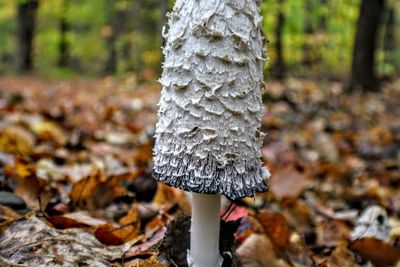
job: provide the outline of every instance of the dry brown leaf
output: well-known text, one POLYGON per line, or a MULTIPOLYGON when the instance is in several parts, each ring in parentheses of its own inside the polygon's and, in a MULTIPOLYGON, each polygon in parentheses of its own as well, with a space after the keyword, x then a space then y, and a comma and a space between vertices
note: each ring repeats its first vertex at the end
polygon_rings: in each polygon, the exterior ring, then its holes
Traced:
POLYGON ((34 176, 36 173, 36 169, 34 165, 25 159, 21 157, 17 157, 15 160, 14 165, 14 169, 13 169, 16 175, 22 178, 34 176))
POLYGON ((154 233, 153 233, 151 237, 148 236, 149 239, 145 241, 142 240, 131 247, 130 246, 129 250, 124 253, 124 257, 134 257, 143 253, 150 250, 153 247, 159 243, 164 237, 167 230, 167 229, 164 225, 163 227, 154 233))
POLYGON ((20 215, 15 212, 11 209, 7 207, 0 205, 0 234, 4 232, 3 231, 7 229, 9 225, 15 221, 16 219, 20 218, 20 215))
POLYGON ((312 216, 314 215, 312 211, 308 205, 309 204, 304 201, 299 200, 284 208, 281 212, 284 216, 290 225, 293 227, 299 232, 310 230, 311 227, 310 222, 311 222, 316 219, 312 216))
POLYGON ((124 267, 167 267, 168 265, 160 263, 157 258, 157 254, 153 253, 152 253, 150 258, 146 259, 135 259, 124 264, 124 267))
POLYGON ((44 180, 37 177, 35 172, 36 170, 34 165, 21 158, 17 158, 15 162, 15 172, 17 175, 17 186, 14 191, 14 194, 22 198, 25 202, 28 207, 37 209, 45 207, 50 199, 50 192, 46 191, 45 189, 48 183, 44 180))
POLYGON ((62 263, 78 263, 84 266, 97 266, 102 267, 110 266, 110 260, 120 255, 119 250, 112 247, 106 247, 98 242, 92 234, 88 233, 81 229, 76 229, 58 230, 51 227, 32 213, 27 216, 17 220, 9 226, 7 230, 0 236, 0 246, 1 256, 5 258, 10 262, 21 266, 21 262, 26 266, 58 266, 62 263))
POLYGON ((77 206, 91 209, 96 208, 103 208, 113 201, 116 197, 124 196, 126 193, 124 188, 120 184, 118 177, 113 177, 106 179, 103 172, 97 169, 96 171, 86 178, 73 185, 73 186, 69 194, 72 204, 77 206))
POLYGON ((345 221, 333 219, 332 220, 326 219, 318 222, 316 229, 317 237, 317 244, 328 247, 333 247, 337 245, 339 241, 343 240, 350 235, 351 228, 345 221))
POLYGON ((36 121, 32 123, 31 122, 30 126, 33 132, 37 135, 40 140, 48 141, 52 141, 59 146, 64 146, 67 142, 67 138, 62 128, 56 124, 52 122, 48 121, 36 121))
POLYGON ((47 219, 51 225, 58 229, 63 229, 76 228, 85 227, 88 225, 84 223, 67 217, 61 216, 51 216, 53 217, 48 217, 47 219))
POLYGON ((147 237, 151 237, 153 234, 157 232, 165 226, 171 220, 170 217, 167 216, 163 214, 160 214, 155 217, 148 223, 146 224, 145 229, 145 234, 147 237))
POLYGON ((285 218, 282 214, 265 210, 259 212, 257 217, 264 230, 276 248, 283 251, 289 242, 292 232, 289 228, 289 226, 285 218))
POLYGON ((20 155, 27 155, 31 153, 33 149, 34 143, 35 145, 35 140, 32 134, 26 129, 19 126, 10 126, 0 130, 0 151, 13 154, 20 155))
POLYGON ((98 170, 97 170, 88 177, 74 184, 69 194, 69 196, 72 202, 73 203, 77 205, 82 201, 89 198, 94 192, 99 184, 105 180, 105 179, 102 173, 98 170))
POLYGON ((139 212, 138 213, 138 208, 137 204, 133 204, 127 214, 119 220, 119 223, 123 225, 126 225, 136 223, 140 223, 139 212))
POLYGON ((340 242, 339 244, 329 257, 326 262, 326 267, 355 267, 359 266, 356 262, 356 260, 354 254, 346 247, 346 243, 344 242, 340 242))
POLYGON ((150 139, 149 141, 135 149, 135 150, 132 156, 133 162, 137 163, 135 164, 143 165, 147 164, 152 158, 153 152, 153 143, 150 139))
POLYGON ((281 200, 285 200, 292 201, 297 199, 305 189, 309 186, 309 182, 303 174, 291 167, 288 168, 280 169, 274 172, 271 178, 270 187, 271 191, 277 199, 281 200))
POLYGON ((107 224, 98 227, 95 232, 96 238, 102 243, 106 245, 115 245, 113 246, 121 245, 126 242, 131 240, 139 236, 140 232, 140 226, 136 224, 131 225, 115 226, 111 224, 107 224))
POLYGON ((119 237, 113 234, 113 226, 109 224, 107 224, 96 229, 95 234, 95 236, 102 244, 116 246, 121 245, 124 243, 122 239, 119 237))
POLYGON ((268 237, 264 235, 260 234, 251 234, 237 250, 237 252, 240 256, 243 267, 288 267, 291 266, 283 260, 278 258, 274 252, 274 248, 272 243, 268 237))
POLYGON ((55 228, 62 229, 75 228, 92 226, 90 227, 96 227, 107 224, 106 223, 106 222, 102 220, 94 218, 90 216, 85 212, 79 211, 80 212, 76 212, 62 215, 63 216, 56 216, 48 217, 47 219, 55 228))
POLYGON ((400 248, 393 246, 386 242, 382 240, 377 239, 367 237, 369 238, 362 238, 354 241, 350 244, 350 248, 360 254, 363 259, 372 261, 374 263, 378 266, 394 266, 400 259, 400 248))
POLYGON ((312 258, 311 257, 312 254, 305 245, 300 235, 295 232, 294 232, 290 238, 290 242, 287 246, 285 252, 286 256, 291 264, 292 265, 298 267, 311 267, 315 266, 315 263, 314 263, 312 258))
POLYGON ((369 140, 372 144, 381 145, 387 145, 393 143, 393 135, 391 131, 388 127, 376 126, 378 127, 374 127, 368 130, 367 135, 367 136, 369 140))
POLYGON ((157 205, 162 209, 166 211, 167 211, 173 207, 174 205, 178 205, 182 210, 185 214, 190 214, 190 210, 191 208, 190 203, 185 192, 176 188, 170 187, 162 183, 158 183, 158 185, 156 194, 153 199, 153 203, 157 205))

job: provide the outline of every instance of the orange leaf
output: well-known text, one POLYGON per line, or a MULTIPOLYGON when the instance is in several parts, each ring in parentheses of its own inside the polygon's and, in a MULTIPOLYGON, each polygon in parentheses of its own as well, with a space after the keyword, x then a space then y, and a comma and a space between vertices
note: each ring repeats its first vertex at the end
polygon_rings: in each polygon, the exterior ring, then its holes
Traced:
POLYGON ((283 251, 289 242, 292 232, 289 228, 289 226, 284 216, 279 213, 263 210, 258 215, 258 219, 264 230, 271 240, 274 245, 279 249, 283 251))
POLYGON ((131 208, 126 215, 119 220, 119 223, 123 225, 127 225, 137 223, 135 224, 140 224, 140 220, 138 211, 138 207, 135 203, 131 208))
POLYGON ((355 241, 351 244, 350 248, 360 254, 363 259, 369 260, 379 266, 394 266, 400 259, 400 248, 391 245, 385 241, 369 237, 367 238, 362 238, 355 241))
POLYGON ((167 216, 160 214, 159 215, 153 218, 150 222, 146 224, 145 229, 145 235, 148 237, 152 236, 153 234, 163 228, 169 222, 169 218, 167 216))
POLYGON ((20 197, 24 200, 28 207, 32 208, 36 208, 45 207, 49 201, 50 195, 44 190, 47 184, 45 180, 41 179, 36 176, 36 169, 32 164, 21 158, 17 158, 15 162, 15 170, 18 177, 18 184, 14 192, 14 193, 20 197))
POLYGON ((125 263, 124 267, 165 267, 168 265, 163 264, 158 261, 157 254, 155 253, 147 253, 150 258, 144 259, 135 259, 131 261, 125 263))
POLYGON ((187 196, 184 191, 180 190, 176 188, 170 187, 162 183, 158 183, 158 186, 156 194, 153 199, 153 203, 155 204, 164 210, 167 211, 173 207, 174 205, 178 205, 183 211, 186 215, 190 213, 190 204, 188 200, 187 196))
POLYGON ((105 221, 94 218, 90 216, 85 212, 75 212, 73 213, 65 214, 61 216, 56 216, 48 217, 47 220, 56 228, 60 229, 75 228, 91 226, 95 227, 107 224, 106 223, 105 221))
POLYGON ((99 183, 104 179, 101 172, 97 170, 88 177, 74 184, 69 194, 69 196, 71 200, 74 204, 79 204, 79 202, 88 198, 92 195, 99 183))
POLYGON ((87 225, 83 223, 67 217, 61 216, 54 216, 52 217, 48 217, 47 219, 55 228, 59 229, 78 228, 87 226, 87 225))
POLYGON ((114 235, 112 231, 112 227, 113 228, 110 224, 108 224, 97 228, 97 230, 95 232, 95 237, 102 243, 106 245, 112 245, 116 246, 121 245, 124 243, 119 237, 114 235))
POLYGON ((137 148, 134 152, 132 157, 134 162, 140 165, 141 164, 146 164, 152 159, 153 151, 153 143, 150 139, 149 141, 137 148))
POLYGON ((23 178, 32 176, 36 174, 36 170, 35 166, 31 163, 29 163, 26 159, 19 157, 18 156, 15 160, 14 166, 15 172, 17 175, 23 178))
POLYGON ((139 224, 131 225, 127 225, 120 227, 116 227, 110 224, 106 224, 101 226, 96 229, 95 234, 96 238, 102 243, 106 245, 120 245, 126 242, 131 240, 136 237, 140 234, 140 229, 139 224))
POLYGON ((119 177, 112 177, 107 180, 103 173, 99 170, 96 170, 93 174, 86 178, 74 184, 71 191, 70 190, 69 196, 73 204, 81 207, 90 208, 102 208, 106 206, 116 198, 125 195, 125 190, 120 184, 119 177))

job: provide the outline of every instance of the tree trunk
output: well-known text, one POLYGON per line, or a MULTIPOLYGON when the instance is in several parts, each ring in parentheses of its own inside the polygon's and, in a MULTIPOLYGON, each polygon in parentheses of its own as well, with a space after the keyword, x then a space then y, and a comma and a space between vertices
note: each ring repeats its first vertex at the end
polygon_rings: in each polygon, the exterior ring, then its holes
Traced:
MULTIPOLYGON (((320 15, 318 22, 318 30, 321 32, 326 32, 327 26, 328 15, 325 11, 324 13, 320 15)), ((320 6, 324 6, 328 5, 328 0, 320 0, 320 6)))
POLYGON ((396 70, 396 63, 394 59, 394 53, 396 50, 396 32, 395 25, 396 23, 395 8, 393 4, 387 11, 387 15, 383 47, 384 51, 384 63, 388 65, 391 65, 394 69, 395 72, 396 70))
POLYGON ((27 72, 33 70, 33 40, 35 31, 36 21, 36 15, 39 3, 38 0, 29 0, 25 1, 21 1, 18 5, 17 20, 17 33, 18 51, 16 56, 17 58, 17 70, 20 72, 27 72))
POLYGON ((357 24, 352 66, 352 76, 350 86, 350 88, 360 88, 368 90, 379 90, 379 82, 375 70, 375 52, 377 45, 378 30, 382 19, 384 8, 384 0, 363 0, 361 4, 360 13, 357 24))
POLYGON ((110 0, 106 0, 105 5, 105 12, 106 14, 108 31, 106 36, 106 45, 108 53, 108 55, 104 68, 103 72, 106 74, 114 74, 117 70, 117 62, 116 39, 116 35, 114 31, 115 29, 116 10, 114 1, 110 0))
POLYGON ((283 80, 285 77, 285 66, 283 52, 283 28, 285 19, 283 11, 283 0, 278 0, 278 14, 277 23, 275 31, 276 53, 276 60, 273 66, 272 74, 275 78, 279 80, 283 80))
MULTIPOLYGON (((108 53, 108 57, 104 69, 104 73, 109 74, 113 74, 117 72, 119 60, 118 59, 117 42, 121 35, 127 32, 127 27, 129 12, 127 9, 122 9, 117 7, 115 0, 107 0, 105 6, 106 10, 107 24, 109 31, 106 37, 106 42, 108 53)), ((123 57, 129 58, 129 55, 125 56, 123 57)))
POLYGON ((63 0, 62 12, 60 16, 59 27, 60 35, 60 39, 58 47, 59 49, 59 53, 58 66, 61 67, 67 67, 69 63, 70 55, 70 47, 67 35, 70 30, 70 25, 67 14, 68 12, 69 4, 69 0, 63 0))
POLYGON ((108 57, 104 67, 104 74, 112 74, 116 73, 117 69, 118 62, 117 60, 116 39, 114 36, 108 37, 106 42, 108 53, 108 57))
POLYGON ((303 64, 306 69, 311 69, 313 65, 315 62, 314 53, 315 53, 313 44, 315 44, 315 40, 313 40, 315 32, 315 29, 310 18, 314 15, 313 12, 313 5, 312 0, 306 0, 305 3, 305 11, 304 28, 304 32, 303 55, 303 64))
MULTIPOLYGON (((131 56, 132 60, 129 70, 132 70, 140 76, 140 73, 143 67, 143 62, 141 56, 143 52, 143 39, 142 35, 144 32, 145 24, 143 16, 143 11, 145 4, 142 0, 138 0, 133 2, 133 10, 131 14, 133 17, 133 25, 134 31, 138 37, 129 49, 129 53, 133 52, 131 56)), ((125 50, 128 52, 128 49, 125 50)))

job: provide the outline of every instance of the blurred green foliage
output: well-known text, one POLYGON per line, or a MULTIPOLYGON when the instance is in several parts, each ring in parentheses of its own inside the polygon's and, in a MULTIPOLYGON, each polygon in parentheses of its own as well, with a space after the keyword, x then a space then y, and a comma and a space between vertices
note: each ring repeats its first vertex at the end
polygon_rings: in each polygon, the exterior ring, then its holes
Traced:
MULTIPOLYGON (((174 1, 170 0, 166 2, 155 0, 40 0, 35 39, 34 61, 36 70, 45 73, 57 72, 65 74, 74 73, 98 74, 102 72, 109 56, 109 46, 107 46, 107 37, 114 36, 117 66, 116 73, 136 72, 140 70, 152 70, 158 72, 162 58, 160 47, 162 47, 161 28, 165 21, 165 11, 172 7, 174 1), (68 67, 61 68, 57 67, 59 55, 60 29, 59 24, 63 17, 71 27, 66 34, 69 58, 68 67), (120 19, 115 28, 115 18, 120 19), (65 1, 68 1, 68 8, 65 8, 65 1)), ((283 56, 288 71, 293 74, 304 74, 315 73, 319 75, 336 76, 346 75, 350 69, 356 25, 361 0, 282 0, 282 6, 285 18, 283 30, 283 56), (315 62, 310 66, 304 66, 305 48, 306 44, 310 51, 308 56, 313 58, 315 62)), ((0 0, 0 72, 13 72, 16 52, 16 7, 19 0, 0 0)), ((378 70, 381 75, 392 75, 400 69, 400 51, 392 46, 385 46, 384 39, 386 27, 382 27, 378 56, 378 70)), ((271 62, 276 58, 274 33, 277 20, 278 0, 263 0, 262 11, 264 18, 264 30, 269 41, 268 54, 271 62)), ((397 14, 400 9, 399 1, 389 0, 386 7, 395 9, 394 28, 394 39, 400 40, 400 20, 397 14)), ((266 69, 270 68, 272 64, 267 64, 266 69)))

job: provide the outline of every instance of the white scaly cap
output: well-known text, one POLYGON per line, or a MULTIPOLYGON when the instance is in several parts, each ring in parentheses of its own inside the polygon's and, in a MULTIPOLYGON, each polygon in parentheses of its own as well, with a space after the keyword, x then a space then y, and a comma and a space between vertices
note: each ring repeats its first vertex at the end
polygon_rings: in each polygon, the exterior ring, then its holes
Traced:
POLYGON ((163 87, 158 112, 159 120, 156 127, 154 154, 154 176, 157 180, 186 191, 211 194, 223 194, 232 200, 248 196, 254 196, 254 192, 267 190, 265 181, 270 175, 268 169, 262 166, 260 149, 264 136, 260 129, 263 109, 261 93, 264 86, 263 75, 263 68, 265 60, 265 43, 258 1, 250 0, 177 0, 172 12, 168 16, 169 29, 164 35, 166 42, 164 49, 165 60, 160 81, 163 87))

